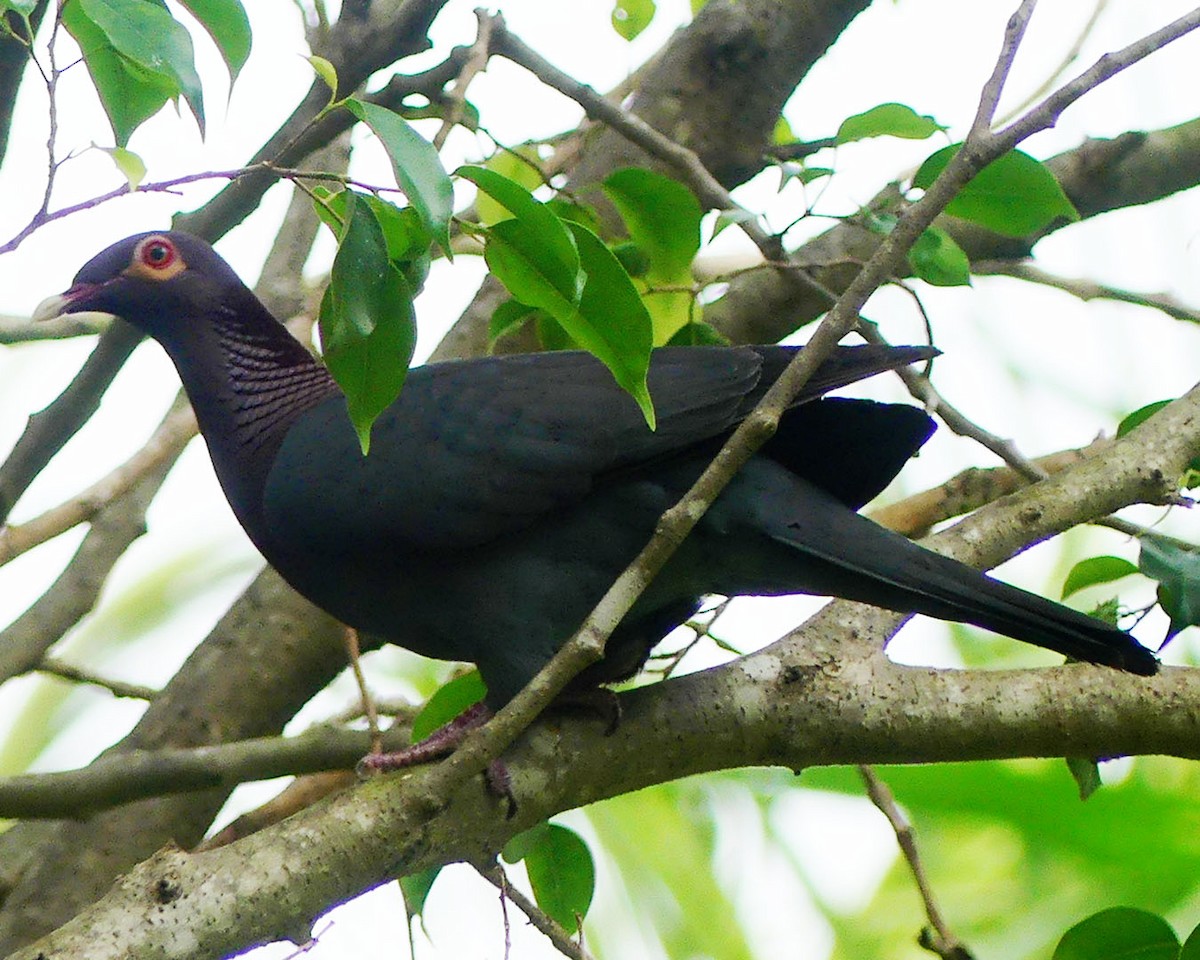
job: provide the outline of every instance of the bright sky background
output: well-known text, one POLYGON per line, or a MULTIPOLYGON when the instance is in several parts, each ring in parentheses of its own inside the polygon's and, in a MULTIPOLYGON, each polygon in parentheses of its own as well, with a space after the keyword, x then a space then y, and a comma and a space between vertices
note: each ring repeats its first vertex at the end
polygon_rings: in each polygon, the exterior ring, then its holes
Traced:
MULTIPOLYGON (((1001 280, 962 290, 922 291, 945 356, 935 380, 946 396, 998 435, 1013 436, 1029 455, 1086 442, 1132 408, 1185 391, 1196 380, 1199 332, 1148 310, 1089 304, 1001 280)), ((878 3, 858 19, 785 110, 797 136, 830 136, 845 116, 895 99, 964 132, 1015 0, 905 0, 878 3)), ((118 568, 104 600, 117 616, 121 595, 166 562, 174 569, 161 588, 180 599, 179 616, 150 628, 105 670, 143 682, 163 683, 260 564, 215 486, 203 448, 192 446, 150 512, 150 530, 118 568)), ((240 165, 292 109, 312 79, 292 0, 251 0, 255 50, 225 109, 224 69, 206 36, 196 34, 209 114, 208 140, 168 110, 140 130, 129 145, 147 161, 149 180, 240 165)), ((1038 246, 1039 265, 1067 276, 1087 276, 1136 290, 1169 292, 1200 305, 1200 273, 1195 268, 1198 200, 1188 195, 1062 231, 1038 246)), ((136 195, 46 227, 0 261, 0 313, 26 314, 41 298, 66 288, 77 267, 102 247, 132 232, 166 226, 173 211, 195 208, 223 184, 216 181, 173 195, 136 195)), ((146 344, 110 392, 100 415, 39 480, 13 516, 18 523, 67 497, 139 448, 177 389, 176 375, 156 345, 146 344)), ((600 90, 610 89, 661 43, 687 14, 685 0, 664 0, 650 30, 630 46, 612 32, 605 0, 552 3, 514 0, 499 4, 511 30, 558 65, 600 90)), ((1195 116, 1200 40, 1192 36, 1123 75, 1065 114, 1059 126, 1024 145, 1035 156, 1046 157, 1090 137, 1167 126, 1195 116)), ((841 867, 816 873, 821 892, 840 904, 865 899, 892 855, 887 829, 851 801, 808 794, 789 799, 778 817, 802 861, 841 867)), ((509 63, 496 59, 469 94, 491 132, 510 143, 569 129, 581 111, 509 63)), ((28 414, 54 399, 92 346, 84 342, 0 348, 0 452, 11 448, 28 414)), ((759 847, 751 862, 765 882, 747 887, 740 906, 761 932, 761 955, 784 956, 802 921, 812 957, 827 938, 806 893, 777 851, 759 847)), ((13 147, 1 172, 5 189, 0 238, 16 233, 39 203, 45 168, 45 95, 30 81, 18 102, 13 147)), ((502 955, 496 896, 488 886, 468 894, 448 883, 431 899, 426 921, 439 957, 502 955)), ((400 957, 405 937, 396 894, 389 889, 339 913, 309 957, 400 957)), ((920 161, 932 147, 884 140, 844 148, 823 210, 845 214, 920 161)), ((1045 0, 1014 70, 1006 104, 1020 101, 1062 58, 1092 4, 1045 0)), ((74 728, 37 764, 41 769, 83 762, 135 720, 139 709, 86 691, 75 696, 104 710, 74 728)), ((0 620, 6 622, 27 606, 75 548, 82 532, 67 535, 0 570, 0 620)), ((480 265, 462 257, 452 268, 439 264, 418 306, 424 355, 475 290, 480 265)), ((1181 0, 1112 4, 1085 49, 1083 66, 1191 8, 1181 0)), ((112 140, 80 69, 63 78, 60 106, 59 154, 112 140)), ((259 211, 218 246, 249 283, 254 281, 288 198, 278 187, 259 211)), ((944 432, 904 474, 909 490, 939 483, 967 464, 992 465, 989 454, 944 432)), ((52 208, 85 199, 121 183, 107 156, 92 150, 63 167, 52 208)), ((730 616, 762 644, 795 625, 811 601, 747 604, 730 616)), ((411 61, 426 67, 475 35, 474 1, 453 0, 433 26, 434 51, 411 61)), ((920 341, 923 328, 906 296, 885 290, 867 310, 894 342, 920 341)), ((777 177, 767 173, 737 193, 750 209, 772 208, 777 228, 803 208, 800 195, 776 199, 777 177)), ((1059 554, 1036 550, 1005 567, 1005 577, 1040 586, 1049 576, 1059 554)), ((733 803, 720 799, 724 857, 733 843, 743 862, 755 845, 733 803)), ((0 723, 11 722, 33 696, 34 682, 23 678, 0 689, 0 723)), ((391 182, 381 151, 368 143, 356 156, 354 172, 365 180, 391 182)), ((514 957, 557 956, 514 915, 514 957)), ((488 143, 459 132, 452 138, 446 167, 485 155, 488 143)), ((892 652, 929 659, 931 628, 909 627, 892 652)), ((603 877, 593 923, 604 926, 622 905, 603 877)), ((1134 553, 1115 535, 1095 532, 1096 552, 1134 553)), ((77 641, 76 653, 104 633, 102 613, 77 641)), ((635 931, 629 931, 628 955, 654 956, 635 931)), ((1200 539, 1195 520, 1172 518, 1182 535, 1200 539)), ((242 792, 244 806, 275 791, 269 785, 242 792)), ((333 248, 326 242, 311 266, 318 275, 333 248)), ((261 957, 287 957, 289 947, 262 950, 261 957)), ((870 388, 899 398, 894 383, 870 388)), ((738 247, 731 229, 721 246, 738 247)), ((326 704, 349 700, 345 690, 326 704)))

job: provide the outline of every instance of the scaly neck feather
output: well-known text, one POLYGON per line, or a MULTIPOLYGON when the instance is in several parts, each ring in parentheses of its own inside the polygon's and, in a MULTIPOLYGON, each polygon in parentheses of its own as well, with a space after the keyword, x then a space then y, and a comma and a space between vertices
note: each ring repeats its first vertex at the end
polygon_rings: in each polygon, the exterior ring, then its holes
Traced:
POLYGON ((169 332, 160 331, 158 337, 176 365, 195 412, 219 480, 236 515, 247 532, 262 531, 262 495, 268 474, 287 431, 308 409, 341 391, 323 366, 247 291, 243 302, 216 304, 204 318, 178 318, 169 332))
POLYGON ((270 446, 272 455, 288 426, 303 412, 322 400, 338 392, 338 388, 327 371, 273 318, 270 326, 245 324, 240 313, 222 305, 212 320, 228 381, 224 401, 233 422, 233 432, 239 443, 252 452, 270 446))

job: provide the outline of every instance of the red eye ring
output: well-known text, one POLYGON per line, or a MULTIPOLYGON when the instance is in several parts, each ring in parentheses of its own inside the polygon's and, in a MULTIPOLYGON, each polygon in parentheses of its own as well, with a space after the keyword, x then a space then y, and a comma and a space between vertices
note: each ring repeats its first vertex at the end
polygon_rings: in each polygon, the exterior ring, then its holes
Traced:
POLYGON ((138 251, 138 259, 142 265, 153 270, 163 270, 171 266, 178 258, 178 253, 174 244, 169 240, 163 237, 152 237, 144 241, 138 251))

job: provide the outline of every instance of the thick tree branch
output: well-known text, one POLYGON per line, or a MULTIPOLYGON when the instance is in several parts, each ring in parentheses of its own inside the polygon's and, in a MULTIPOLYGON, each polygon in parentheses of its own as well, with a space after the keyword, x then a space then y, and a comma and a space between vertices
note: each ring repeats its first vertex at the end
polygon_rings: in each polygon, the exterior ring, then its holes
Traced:
MULTIPOLYGON (((151 797, 220 788, 228 790, 242 782, 334 770, 350 770, 373 746, 368 732, 320 726, 296 737, 267 737, 188 749, 126 750, 110 754, 81 769, 56 773, 29 774, 0 779, 0 818, 75 818, 88 816, 100 810, 151 797)), ((409 729, 405 727, 389 729, 383 736, 384 749, 395 750, 410 744, 409 729)))

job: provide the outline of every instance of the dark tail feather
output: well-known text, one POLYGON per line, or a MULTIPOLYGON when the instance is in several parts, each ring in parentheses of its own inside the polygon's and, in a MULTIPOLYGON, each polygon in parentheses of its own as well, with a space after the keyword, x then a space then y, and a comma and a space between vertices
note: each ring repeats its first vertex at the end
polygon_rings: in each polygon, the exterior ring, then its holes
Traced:
MULTIPOLYGON (((1158 673, 1158 659, 1126 633, 1102 621, 987 576, 952 559, 928 551, 833 502, 809 502, 801 520, 790 522, 785 531, 775 532, 773 538, 800 551, 805 556, 800 562, 806 591, 852 599, 903 612, 915 612, 946 620, 968 623, 1075 658, 1147 676, 1158 673)), ((825 493, 811 490, 812 501, 826 501, 825 493)))

